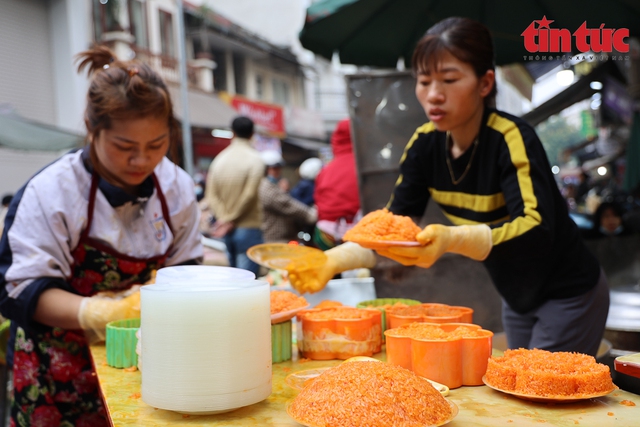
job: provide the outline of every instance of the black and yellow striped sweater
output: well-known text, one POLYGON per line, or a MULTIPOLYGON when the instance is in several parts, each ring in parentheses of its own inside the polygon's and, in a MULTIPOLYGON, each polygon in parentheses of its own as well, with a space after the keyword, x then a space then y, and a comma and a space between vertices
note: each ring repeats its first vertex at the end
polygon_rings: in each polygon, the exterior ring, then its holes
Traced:
MULTIPOLYGON (((492 228, 493 250, 484 262, 498 290, 514 311, 524 313, 537 307, 549 299, 560 299, 581 295, 595 286, 599 277, 599 263, 582 242, 578 228, 568 214, 567 206, 556 185, 545 151, 533 128, 521 119, 493 109, 485 109, 477 147, 467 174, 457 185, 453 185, 446 159, 446 134, 436 130, 431 122, 418 128, 406 147, 400 163, 400 174, 388 207, 394 214, 421 217, 430 198, 436 201, 454 225, 473 224, 487 224, 492 228)), ((472 156, 473 146, 458 158, 450 161, 456 180, 462 176, 472 156)))

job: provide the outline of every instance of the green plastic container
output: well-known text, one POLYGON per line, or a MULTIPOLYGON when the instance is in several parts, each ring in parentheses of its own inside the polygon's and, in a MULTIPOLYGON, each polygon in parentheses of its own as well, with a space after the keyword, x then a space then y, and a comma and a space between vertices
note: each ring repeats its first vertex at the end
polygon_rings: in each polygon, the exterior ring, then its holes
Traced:
POLYGON ((385 342, 385 337, 384 332, 387 328, 386 315, 386 310, 381 306, 388 305, 392 305, 399 302, 410 306, 415 305, 421 304, 421 302, 417 300, 410 299, 396 298, 378 298, 378 299, 363 301, 356 305, 357 308, 376 308, 380 310, 382 314, 382 320, 381 318, 382 328, 382 338, 385 342))
POLYGON ((135 335, 140 326, 140 318, 135 319, 128 319, 113 321, 107 324, 106 329, 106 342, 107 364, 112 367, 119 368, 128 368, 133 366, 137 366, 138 356, 137 358, 136 347, 138 339, 135 335))
POLYGON ((285 322, 271 325, 272 358, 272 363, 277 363, 290 360, 292 356, 292 322, 290 320, 285 322))

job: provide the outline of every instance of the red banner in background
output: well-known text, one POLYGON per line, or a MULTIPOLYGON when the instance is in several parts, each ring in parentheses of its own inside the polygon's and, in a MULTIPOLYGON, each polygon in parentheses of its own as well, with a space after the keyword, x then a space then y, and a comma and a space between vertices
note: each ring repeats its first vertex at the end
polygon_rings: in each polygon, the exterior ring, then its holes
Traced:
POLYGON ((232 99, 231 103, 234 109, 241 115, 247 116, 253 120, 259 130, 263 130, 276 135, 281 136, 285 136, 285 131, 283 114, 283 110, 280 106, 253 101, 237 96, 232 99))

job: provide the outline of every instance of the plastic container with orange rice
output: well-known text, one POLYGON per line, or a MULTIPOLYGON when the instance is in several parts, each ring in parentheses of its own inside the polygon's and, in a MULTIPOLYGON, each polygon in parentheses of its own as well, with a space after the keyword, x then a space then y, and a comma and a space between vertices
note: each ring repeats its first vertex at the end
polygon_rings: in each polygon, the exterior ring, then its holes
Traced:
POLYGON ((272 315, 278 313, 292 310, 298 308, 307 306, 308 304, 305 298, 288 291, 280 290, 272 290, 270 293, 270 307, 272 315))
POLYGON ((374 309, 363 309, 344 306, 304 310, 298 313, 297 342, 301 355, 306 358, 318 360, 345 359, 356 356, 370 356, 381 351, 381 312, 374 309))
POLYGON ((434 303, 424 303, 419 305, 414 305, 407 307, 391 307, 386 310, 387 328, 395 328, 407 324, 416 322, 439 323, 473 323, 473 309, 468 307, 458 306, 452 306, 444 304, 434 303))
POLYGON ((324 372, 303 389, 287 407, 287 413, 295 420, 303 425, 317 427, 323 426, 340 427, 381 427, 398 426, 415 427, 438 426, 445 424, 456 416, 458 411, 457 406, 443 397, 428 381, 403 368, 385 363, 359 362, 345 363, 324 372))
POLYGON ((483 329, 478 325, 462 323, 451 323, 439 324, 418 322, 405 325, 385 331, 387 360, 391 364, 401 366, 429 379, 443 384, 453 389, 463 385, 470 386, 484 384, 482 378, 486 371, 488 360, 491 355, 493 332, 483 329))
MULTIPOLYGON (((401 298, 379 298, 377 299, 362 301, 355 306, 358 308, 372 308, 380 310, 382 314, 382 333, 389 328, 386 314, 386 310, 393 307, 398 308, 421 304, 421 302, 417 300, 401 298)), ((385 338, 383 333, 382 334, 383 342, 385 338)))
POLYGON ((294 317, 299 311, 309 305, 305 298, 288 291, 276 290, 272 290, 270 294, 271 324, 272 362, 277 363, 290 360, 292 356, 292 323, 290 319, 294 317))
POLYGON ((536 349, 531 350, 523 349, 505 351, 503 357, 493 357, 489 358, 485 380, 487 385, 506 392, 512 392, 524 395, 548 398, 556 398, 571 397, 575 398, 606 394, 618 388, 612 382, 609 366, 597 362, 593 357, 585 354, 566 352, 552 352, 536 349))

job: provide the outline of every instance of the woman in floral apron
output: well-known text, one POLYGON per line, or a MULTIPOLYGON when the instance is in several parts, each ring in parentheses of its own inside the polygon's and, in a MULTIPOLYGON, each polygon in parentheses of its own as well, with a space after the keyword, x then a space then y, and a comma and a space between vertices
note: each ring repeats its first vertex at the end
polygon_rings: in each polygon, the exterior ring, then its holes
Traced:
POLYGON ((14 395, 11 410, 11 426, 108 426, 87 344, 104 338, 104 328, 108 321, 139 316, 139 293, 132 286, 146 282, 153 270, 167 265, 192 264, 200 261, 203 253, 198 232, 198 210, 191 177, 165 157, 179 135, 167 88, 158 75, 145 65, 129 61, 117 61, 110 49, 99 47, 79 54, 79 72, 88 67, 92 75, 85 118, 89 139, 89 147, 66 154, 31 178, 14 198, 5 221, 5 231, 0 242, 0 313, 12 320, 13 380, 14 395), (110 291, 121 297, 105 296, 100 291, 110 291))

